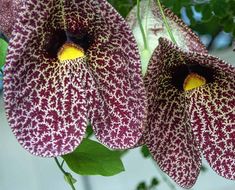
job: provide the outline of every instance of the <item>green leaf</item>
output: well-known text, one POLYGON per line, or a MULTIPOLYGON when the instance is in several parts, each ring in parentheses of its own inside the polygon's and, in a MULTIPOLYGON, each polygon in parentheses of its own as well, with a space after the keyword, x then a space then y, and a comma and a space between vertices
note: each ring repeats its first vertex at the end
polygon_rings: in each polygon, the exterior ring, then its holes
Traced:
POLYGON ((196 4, 194 7, 197 12, 201 12, 203 8, 203 5, 201 4, 196 4))
POLYGON ((120 152, 110 150, 101 144, 95 141, 93 141, 89 139, 84 139, 78 148, 73 152, 69 154, 62 156, 65 161, 71 170, 78 174, 83 175, 93 175, 112 176, 124 171, 124 167, 122 162, 120 158, 120 152))
POLYGON ((212 6, 213 11, 215 14, 217 16, 221 18, 225 17, 228 12, 228 5, 226 1, 227 0, 211 0, 211 2, 210 2, 212 6))
POLYGON ((232 18, 228 16, 226 16, 226 17, 220 20, 220 24, 222 25, 225 32, 229 32, 233 31, 234 25, 234 23, 233 18, 232 18))
POLYGON ((217 23, 219 23, 218 17, 213 17, 209 22, 205 23, 198 23, 196 27, 192 28, 200 34, 202 35, 205 34, 209 34, 213 36, 215 36, 222 30, 222 26, 221 26, 217 23))
POLYGON ((174 4, 173 5, 173 9, 172 9, 174 13, 177 13, 175 14, 180 15, 181 7, 182 9, 181 1, 179 0, 175 0, 174 4))
POLYGON ((209 4, 205 4, 203 7, 201 14, 202 12, 202 20, 203 22, 207 22, 210 21, 213 16, 211 8, 209 4))
POLYGON ((137 190, 147 190, 147 187, 145 182, 141 182, 137 187, 137 190))
POLYGON ((163 5, 167 7, 172 9, 173 6, 175 2, 175 0, 170 0, 164 1, 166 0, 161 0, 162 5, 163 5))
POLYGON ((186 13, 190 21, 190 26, 195 26, 196 24, 196 22, 194 18, 194 14, 192 8, 193 7, 186 7, 185 11, 186 9, 186 13))
POLYGON ((108 0, 109 3, 112 4, 113 7, 125 18, 131 9, 136 3, 136 1, 134 0, 135 1, 119 0, 108 0))
POLYGON ((160 181, 156 178, 153 178, 151 182, 150 188, 153 188, 159 185, 160 181))
POLYGON ((150 153, 146 145, 145 145, 141 147, 141 151, 142 155, 146 158, 150 157, 150 153))
POLYGON ((88 123, 86 131, 86 138, 90 138, 93 134, 94 133, 92 127, 90 123, 88 123))
POLYGON ((0 69, 4 66, 7 52, 8 44, 6 41, 0 38, 0 69))

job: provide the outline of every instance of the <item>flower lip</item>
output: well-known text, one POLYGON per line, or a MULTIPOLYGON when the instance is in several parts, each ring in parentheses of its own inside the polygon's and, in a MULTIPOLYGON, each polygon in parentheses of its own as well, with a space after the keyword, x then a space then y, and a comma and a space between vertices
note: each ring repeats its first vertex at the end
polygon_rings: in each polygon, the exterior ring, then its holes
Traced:
POLYGON ((206 84, 206 79, 203 77, 195 73, 190 73, 186 78, 183 85, 184 91, 187 91, 197 88, 206 84))
POLYGON ((193 74, 201 77, 205 79, 206 83, 206 84, 211 83, 214 81, 214 77, 215 71, 212 69, 208 67, 197 64, 183 64, 185 65, 178 66, 172 69, 172 76, 171 81, 174 87, 175 86, 178 90, 183 91, 184 91, 184 87, 185 81, 190 74, 192 75, 193 74))
POLYGON ((57 31, 52 32, 45 40, 46 43, 44 48, 46 52, 47 57, 50 58, 57 58, 57 56, 64 44, 68 43, 73 44, 83 49, 84 53, 86 53, 86 52, 92 44, 93 43, 93 39, 92 35, 88 34, 88 32, 84 32, 77 34, 72 33, 68 31, 61 30, 57 30, 57 31))
POLYGON ((74 60, 78 58, 81 58, 85 57, 85 53, 83 49, 79 46, 73 43, 69 42, 65 42, 65 43, 60 49, 57 56, 58 56, 59 61, 61 62, 69 60, 74 60))

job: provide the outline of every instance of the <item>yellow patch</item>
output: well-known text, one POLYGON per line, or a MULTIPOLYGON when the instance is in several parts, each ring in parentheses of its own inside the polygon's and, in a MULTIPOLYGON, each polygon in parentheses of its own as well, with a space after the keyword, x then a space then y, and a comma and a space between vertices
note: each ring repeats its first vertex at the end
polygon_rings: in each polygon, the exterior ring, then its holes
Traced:
POLYGON ((184 91, 188 91, 198 87, 202 86, 206 84, 206 79, 203 77, 195 73, 190 73, 186 78, 184 81, 183 87, 184 91))
POLYGON ((60 49, 58 53, 58 57, 59 61, 64 62, 62 61, 73 60, 79 58, 81 58, 85 56, 84 50, 80 47, 77 45, 72 43, 66 42, 60 49))

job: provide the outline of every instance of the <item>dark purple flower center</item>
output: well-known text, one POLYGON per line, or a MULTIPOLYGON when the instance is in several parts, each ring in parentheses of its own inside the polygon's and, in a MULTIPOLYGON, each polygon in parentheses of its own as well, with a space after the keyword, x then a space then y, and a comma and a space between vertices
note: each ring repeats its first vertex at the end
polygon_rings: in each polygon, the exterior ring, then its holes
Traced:
POLYGON ((62 46, 67 42, 72 43, 80 47, 86 52, 89 48, 93 42, 93 40, 92 36, 85 32, 84 33, 76 34, 71 33, 67 31, 62 30, 58 30, 58 31, 53 32, 53 34, 46 38, 48 39, 44 40, 47 42, 45 46, 45 49, 47 54, 49 58, 57 58, 57 55, 62 46))
POLYGON ((192 73, 194 73, 200 76, 205 78, 206 79, 206 83, 212 83, 214 80, 214 75, 215 71, 212 69, 208 67, 196 64, 187 64, 179 66, 178 66, 172 69, 172 79, 171 81, 174 86, 179 90, 184 90, 183 87, 185 79, 192 73))

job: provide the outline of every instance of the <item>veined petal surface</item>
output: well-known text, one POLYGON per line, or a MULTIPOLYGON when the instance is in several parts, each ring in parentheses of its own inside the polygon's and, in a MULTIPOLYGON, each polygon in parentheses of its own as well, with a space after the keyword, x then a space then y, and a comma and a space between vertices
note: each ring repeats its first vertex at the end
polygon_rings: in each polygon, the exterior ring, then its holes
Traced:
POLYGON ((191 127, 188 109, 189 103, 184 93, 175 87, 172 82, 174 79, 171 74, 174 73, 174 69, 183 64, 185 64, 181 57, 179 52, 175 50, 171 43, 166 40, 160 39, 159 45, 156 49, 150 61, 149 67, 145 77, 145 81, 148 97, 148 124, 149 128, 146 130, 144 138, 145 142, 154 158, 162 170, 168 174, 171 178, 184 188, 191 188, 195 182, 200 171, 201 163, 201 158, 200 151, 191 127))
POLYGON ((13 31, 13 26, 16 20, 18 12, 20 9, 23 3, 23 0, 0 0, 0 31, 9 38, 11 37, 12 29, 13 31))
POLYGON ((194 90, 188 94, 190 99, 190 107, 189 111, 191 123, 203 154, 210 165, 219 175, 229 179, 235 179, 235 68, 227 63, 215 57, 208 55, 188 54, 187 56, 189 60, 193 60, 202 65, 206 65, 214 70, 213 82, 200 88, 194 90))
POLYGON ((116 11, 105 0, 101 0, 92 3, 94 8, 98 6, 101 8, 91 10, 97 14, 95 15, 102 15, 102 18, 97 18, 93 24, 98 32, 93 36, 97 37, 93 45, 89 51, 89 61, 90 69, 98 86, 97 87, 100 97, 94 97, 94 103, 90 108, 91 122, 97 137, 101 142, 114 149, 124 149, 132 147, 136 144, 141 137, 146 116, 146 98, 141 71, 140 60, 136 44, 129 28, 129 27, 116 11), (97 105, 96 102, 100 102, 102 100, 102 104, 97 105), (98 98, 101 100, 96 100, 98 98))
POLYGON ((55 0, 51 1, 47 0, 38 1, 28 0, 24 5, 15 26, 10 43, 6 66, 4 94, 8 119, 14 133, 21 144, 32 153, 41 156, 56 156, 68 153, 75 149, 80 143, 85 132, 86 123, 90 120, 99 139, 112 148, 128 148, 134 146, 141 136, 145 115, 145 90, 141 76, 139 59, 136 46, 130 30, 121 17, 106 1, 76 0, 70 1, 55 0), (56 53, 66 40, 77 43, 85 50, 85 56, 72 61, 59 62, 56 53), (118 89, 116 94, 108 93, 107 89, 118 89), (112 118, 115 113, 118 118, 112 118), (109 81, 104 81, 105 76, 109 81), (110 136, 113 140, 107 140, 110 136))

